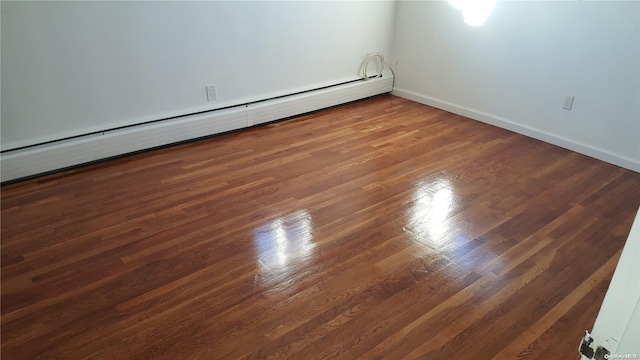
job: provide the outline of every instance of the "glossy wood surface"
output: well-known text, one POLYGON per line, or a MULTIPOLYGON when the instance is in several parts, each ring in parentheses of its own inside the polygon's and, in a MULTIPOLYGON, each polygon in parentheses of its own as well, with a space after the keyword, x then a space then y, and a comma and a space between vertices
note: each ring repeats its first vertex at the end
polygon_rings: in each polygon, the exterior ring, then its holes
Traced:
POLYGON ((640 201, 640 175, 576 153, 430 107, 387 95, 257 128, 117 159, 2 187, 1 341, 3 359, 317 359, 576 359, 579 338, 592 327, 640 201))

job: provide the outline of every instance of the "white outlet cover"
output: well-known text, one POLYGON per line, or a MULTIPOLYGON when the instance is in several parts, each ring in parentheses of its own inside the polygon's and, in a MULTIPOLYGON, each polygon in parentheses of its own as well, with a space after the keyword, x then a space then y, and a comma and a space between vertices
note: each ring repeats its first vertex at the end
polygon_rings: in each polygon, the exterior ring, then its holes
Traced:
POLYGON ((206 88, 207 97, 207 101, 217 100, 216 99, 216 86, 214 85, 207 85, 206 88))
POLYGON ((573 102, 574 100, 574 96, 569 95, 565 95, 564 99, 563 108, 563 109, 570 110, 572 109, 573 102))

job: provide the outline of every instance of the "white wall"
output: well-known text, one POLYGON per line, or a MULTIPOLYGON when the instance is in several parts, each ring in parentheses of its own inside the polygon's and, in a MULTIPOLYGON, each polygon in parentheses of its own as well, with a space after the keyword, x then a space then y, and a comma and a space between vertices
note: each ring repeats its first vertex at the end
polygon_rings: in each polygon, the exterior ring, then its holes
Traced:
POLYGON ((397 5, 392 59, 399 62, 394 68, 396 78, 394 90, 395 94, 494 124, 636 170, 640 170, 640 2, 540 1, 500 1, 482 27, 471 27, 464 23, 460 12, 444 1, 434 2, 400 1, 397 5), (572 111, 562 110, 564 94, 575 95, 575 102, 572 111))
POLYGON ((158 2, 1 2, 2 103, 1 141, 3 150, 100 130, 194 112, 219 108, 354 79, 364 54, 371 51, 390 52, 395 5, 392 1, 372 2, 158 2), (217 85, 217 101, 207 102, 205 90, 207 84, 217 85))

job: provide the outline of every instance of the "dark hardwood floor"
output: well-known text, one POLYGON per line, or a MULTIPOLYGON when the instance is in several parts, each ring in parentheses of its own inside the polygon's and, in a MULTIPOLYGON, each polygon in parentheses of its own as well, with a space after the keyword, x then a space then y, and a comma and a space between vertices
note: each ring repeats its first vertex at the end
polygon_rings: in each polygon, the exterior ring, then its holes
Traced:
POLYGON ((640 174, 570 151, 404 99, 386 95, 278 123, 113 160, 1 187, 1 350, 3 359, 219 359, 252 358, 430 359, 578 359, 577 345, 586 328, 591 330, 640 202, 640 174))

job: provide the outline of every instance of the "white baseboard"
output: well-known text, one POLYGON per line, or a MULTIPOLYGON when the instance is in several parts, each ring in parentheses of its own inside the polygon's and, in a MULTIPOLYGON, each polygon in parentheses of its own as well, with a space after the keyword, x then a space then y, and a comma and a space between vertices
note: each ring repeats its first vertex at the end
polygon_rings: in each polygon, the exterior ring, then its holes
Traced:
POLYGON ((98 160, 195 138, 233 130, 246 126, 246 114, 245 105, 238 108, 215 111, 209 114, 190 116, 165 122, 152 123, 146 125, 103 132, 63 141, 55 142, 3 153, 1 157, 2 182, 21 178, 98 160))
POLYGON ((230 108, 113 130, 106 130, 102 132, 15 150, 3 152, 0 156, 0 178, 2 182, 15 180, 125 154, 234 130, 289 117, 392 91, 393 77, 391 71, 386 71, 383 77, 349 83, 250 104, 243 104, 230 108))
POLYGON ((423 95, 410 91, 394 88, 391 94, 420 103, 431 106, 502 128, 536 139, 574 151, 633 171, 640 172, 640 161, 632 159, 586 144, 582 143, 540 130, 533 128, 487 113, 478 110, 467 108, 453 103, 423 95))
POLYGON ((247 105, 247 113, 248 125, 250 126, 285 118, 333 106, 392 91, 393 81, 393 76, 391 72, 387 70, 382 78, 373 78, 366 81, 361 81, 318 90, 311 93, 304 93, 251 104, 247 105))

